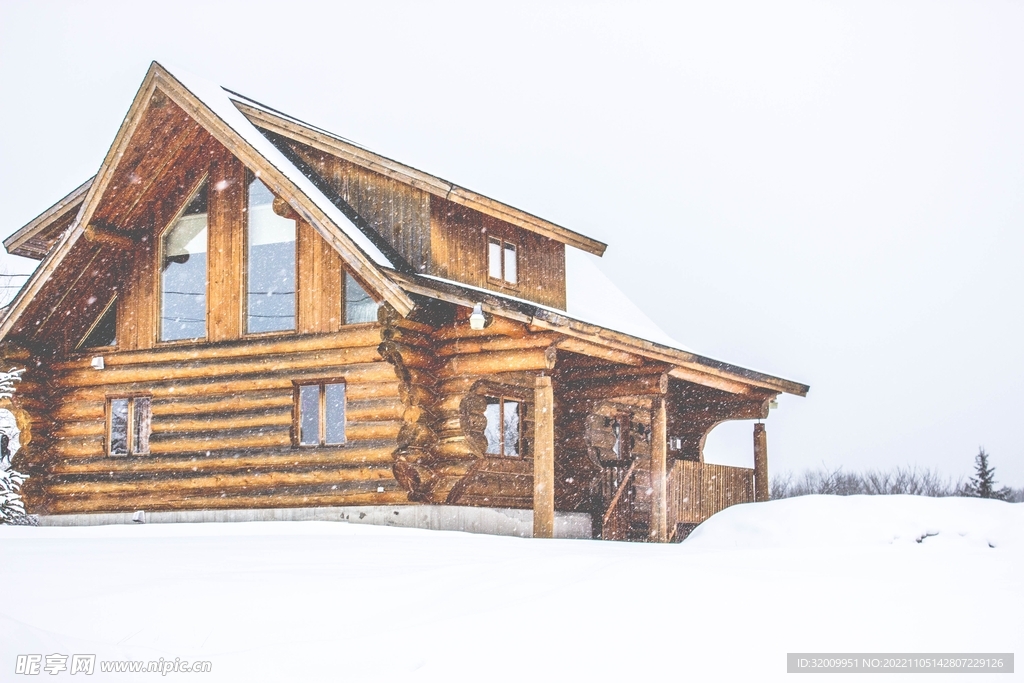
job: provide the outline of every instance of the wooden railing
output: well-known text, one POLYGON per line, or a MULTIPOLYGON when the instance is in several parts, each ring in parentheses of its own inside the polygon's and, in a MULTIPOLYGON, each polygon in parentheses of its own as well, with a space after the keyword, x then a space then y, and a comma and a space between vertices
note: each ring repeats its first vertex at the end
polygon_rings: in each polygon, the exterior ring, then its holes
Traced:
POLYGON ((636 473, 639 460, 634 460, 628 468, 613 467, 606 470, 601 479, 598 499, 604 511, 600 521, 600 538, 607 540, 629 540, 630 525, 634 502, 633 479, 636 473))
POLYGON ((674 532, 678 524, 699 524, 714 514, 732 505, 754 501, 754 469, 711 464, 692 461, 677 460, 673 464, 669 473, 667 485, 667 514, 670 533, 674 532))

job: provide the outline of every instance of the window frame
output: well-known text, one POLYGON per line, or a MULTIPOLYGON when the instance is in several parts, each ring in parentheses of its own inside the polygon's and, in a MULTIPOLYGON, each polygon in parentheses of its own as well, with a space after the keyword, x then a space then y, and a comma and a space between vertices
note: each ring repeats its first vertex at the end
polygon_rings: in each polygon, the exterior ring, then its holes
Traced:
POLYGON ((296 335, 300 333, 300 294, 298 290, 300 285, 299 262, 299 235, 300 227, 298 218, 281 217, 294 222, 295 238, 293 242, 295 252, 293 277, 294 285, 294 327, 289 330, 275 330, 260 332, 249 332, 249 298, 250 254, 249 250, 250 234, 250 187, 255 180, 259 180, 276 200, 280 199, 262 179, 246 167, 244 178, 244 216, 242 236, 241 293, 240 327, 241 331, 241 338, 258 338, 296 335))
POLYGON ((349 313, 348 306, 348 287, 350 278, 374 303, 379 314, 381 302, 377 300, 349 269, 343 265, 341 269, 340 280, 340 304, 341 308, 339 322, 340 327, 343 329, 358 325, 373 325, 379 323, 376 317, 370 321, 354 322, 348 322, 348 317, 349 313))
POLYGON ((347 383, 344 378, 321 378, 323 379, 293 380, 293 408, 291 434, 292 447, 297 448, 311 448, 344 447, 349 443, 347 431, 348 421, 348 398, 347 383), (318 402, 317 425, 318 439, 316 444, 302 443, 301 427, 302 423, 301 398, 301 388, 315 385, 319 388, 318 395, 318 402), (326 387, 331 385, 342 385, 344 394, 342 430, 343 434, 343 440, 339 442, 326 442, 327 408, 327 391, 326 387))
POLYGON ((499 415, 502 422, 500 433, 500 453, 485 452, 486 457, 514 458, 519 459, 527 458, 524 452, 524 432, 523 428, 526 403, 521 397, 506 394, 492 393, 483 393, 485 400, 492 399, 498 399, 499 415), (511 401, 517 404, 518 421, 517 422, 518 430, 515 456, 506 452, 506 442, 504 429, 505 413, 504 406, 506 401, 511 401))
POLYGON ((168 340, 162 339, 163 333, 163 315, 164 293, 163 281, 164 241, 165 233, 173 227, 182 216, 197 192, 210 178, 208 171, 192 186, 185 199, 172 217, 157 234, 155 251, 156 305, 156 322, 155 339, 156 345, 165 346, 186 345, 206 342, 209 340, 210 312, 211 307, 209 265, 210 228, 209 205, 209 187, 207 187, 207 222, 206 231, 207 241, 205 287, 205 312, 204 333, 202 337, 168 340))
POLYGON ((485 247, 486 269, 488 282, 508 289, 519 289, 522 278, 522 270, 520 266, 522 261, 519 257, 521 253, 520 244, 487 232, 485 239, 485 247), (499 262, 501 277, 496 279, 491 273, 491 243, 497 243, 499 247, 499 262), (517 278, 514 282, 507 279, 508 275, 508 270, 506 266, 506 254, 510 246, 516 255, 515 268, 517 278))
POLYGON ((105 395, 105 419, 104 450, 106 457, 123 458, 151 455, 151 450, 150 446, 152 434, 152 395, 147 393, 122 393, 105 395), (112 405, 115 400, 128 400, 128 410, 126 420, 126 453, 112 453, 112 442, 113 414, 112 405), (146 447, 144 451, 138 451, 136 447, 138 438, 136 431, 136 401, 141 398, 147 399, 149 406, 149 433, 146 439, 146 447))
POLYGON ((83 353, 109 350, 117 348, 118 306, 118 296, 115 294, 94 321, 80 340, 75 348, 75 352, 83 353), (115 319, 115 336, 113 344, 97 346, 86 346, 86 343, 103 320, 113 308, 115 319))

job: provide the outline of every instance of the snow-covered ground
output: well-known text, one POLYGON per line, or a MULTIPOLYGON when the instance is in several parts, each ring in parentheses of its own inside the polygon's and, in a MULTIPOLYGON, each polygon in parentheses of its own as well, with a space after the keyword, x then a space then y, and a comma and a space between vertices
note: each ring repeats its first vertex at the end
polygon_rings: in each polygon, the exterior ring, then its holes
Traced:
MULTIPOLYGON (((975 499, 816 496, 733 507, 710 519, 681 545, 535 540, 316 522, 162 525, 78 528, 0 528, 0 680, 58 680, 70 674, 14 675, 17 654, 92 653, 100 660, 177 658, 212 661, 211 674, 168 674, 167 679, 197 678, 212 681, 637 681, 780 680, 786 678, 786 652, 1024 652, 1024 505, 975 499)), ((159 674, 97 674, 83 680, 158 680, 159 674)), ((944 675, 943 680, 973 680, 968 676, 944 675)))

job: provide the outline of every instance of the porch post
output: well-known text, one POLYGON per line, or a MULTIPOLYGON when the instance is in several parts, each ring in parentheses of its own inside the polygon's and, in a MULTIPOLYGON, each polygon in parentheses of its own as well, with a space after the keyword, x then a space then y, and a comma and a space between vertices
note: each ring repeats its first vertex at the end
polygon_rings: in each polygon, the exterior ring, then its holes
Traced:
POLYGON ((756 503, 769 500, 768 460, 766 431, 763 423, 758 422, 754 426, 754 497, 756 503))
POLYGON ((534 416, 534 485, 533 518, 534 522, 533 537, 538 538, 552 538, 554 534, 554 457, 553 392, 550 376, 540 376, 535 379, 534 416))
POLYGON ((655 396, 652 400, 651 468, 651 486, 653 490, 651 505, 650 542, 667 542, 667 436, 666 401, 663 396, 655 396))

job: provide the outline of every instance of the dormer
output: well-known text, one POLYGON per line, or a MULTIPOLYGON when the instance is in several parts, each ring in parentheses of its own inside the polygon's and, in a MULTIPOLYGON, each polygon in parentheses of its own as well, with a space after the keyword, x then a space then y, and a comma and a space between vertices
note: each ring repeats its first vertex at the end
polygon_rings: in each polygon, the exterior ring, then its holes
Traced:
POLYGON ((388 255, 398 270, 450 280, 564 310, 566 306, 566 247, 571 247, 600 256, 607 246, 596 240, 362 148, 353 143, 240 97, 234 104, 290 160, 388 255))

